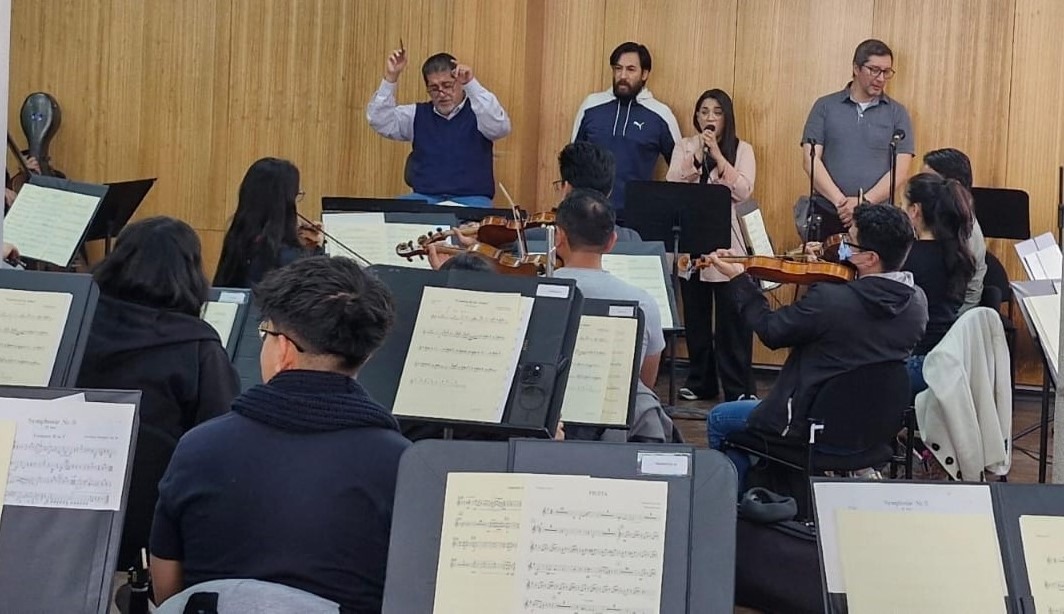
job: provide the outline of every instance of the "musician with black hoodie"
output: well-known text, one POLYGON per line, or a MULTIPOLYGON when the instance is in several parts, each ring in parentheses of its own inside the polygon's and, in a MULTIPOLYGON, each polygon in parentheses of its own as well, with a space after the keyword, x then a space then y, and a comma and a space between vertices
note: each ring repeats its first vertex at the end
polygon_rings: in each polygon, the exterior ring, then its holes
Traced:
MULTIPOLYGON (((891 205, 866 205, 856 207, 848 238, 838 252, 857 269, 857 280, 842 284, 824 283, 813 285, 803 299, 773 312, 756 282, 744 272, 742 265, 720 261, 718 253, 710 256, 715 268, 728 278, 727 289, 735 300, 740 315, 769 349, 790 348, 790 353, 770 393, 762 400, 725 402, 713 408, 706 421, 710 446, 722 450, 724 440, 733 433, 749 429, 770 436, 804 438, 812 393, 828 379, 863 366, 885 362, 906 360, 924 332, 928 319, 927 298, 908 271, 900 271, 914 240, 911 224, 904 213, 891 205)), ((749 461, 745 454, 729 454, 742 482, 749 461)))
POLYGON ((137 552, 147 544, 157 493, 157 483, 179 438, 193 426, 227 411, 231 402, 239 392, 239 379, 215 330, 198 316, 210 288, 203 272, 199 240, 192 228, 180 220, 158 216, 129 225, 118 237, 114 250, 92 273, 101 291, 78 381, 78 387, 142 390, 140 429, 118 568, 127 569, 138 557, 137 552))

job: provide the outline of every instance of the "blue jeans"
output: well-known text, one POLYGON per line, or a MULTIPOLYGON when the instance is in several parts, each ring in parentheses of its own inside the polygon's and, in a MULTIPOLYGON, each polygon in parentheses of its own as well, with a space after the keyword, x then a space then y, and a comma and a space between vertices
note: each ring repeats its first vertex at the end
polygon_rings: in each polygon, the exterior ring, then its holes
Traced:
POLYGON ((914 399, 917 394, 927 389, 928 387, 922 371, 923 366, 926 355, 912 355, 906 361, 906 366, 910 381, 912 398, 914 399))
POLYGON ((750 467, 751 461, 748 455, 732 449, 724 449, 723 444, 728 435, 745 430, 747 426, 747 419, 752 411, 761 402, 758 400, 742 400, 722 403, 714 407, 710 412, 707 418, 707 433, 710 447, 725 453, 735 466, 738 478, 739 493, 740 497, 744 491, 745 474, 750 467))
POLYGON ((427 195, 414 192, 413 193, 402 195, 398 197, 399 199, 420 200, 424 200, 431 204, 436 204, 448 200, 468 207, 489 208, 493 206, 491 198, 484 196, 457 196, 445 194, 427 195))

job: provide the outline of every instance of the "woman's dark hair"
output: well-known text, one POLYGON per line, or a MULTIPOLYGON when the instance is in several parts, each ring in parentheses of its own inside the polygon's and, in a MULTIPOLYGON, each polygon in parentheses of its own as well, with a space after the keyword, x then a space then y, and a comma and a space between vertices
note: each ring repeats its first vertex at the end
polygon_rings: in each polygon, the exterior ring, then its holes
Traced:
POLYGON ((381 281, 365 272, 351 258, 316 256, 302 259, 269 273, 254 289, 254 297, 264 321, 269 321, 311 353, 336 356, 344 370, 358 369, 381 344, 395 319, 393 299, 387 287, 381 281))
MULTIPOLYGON (((701 134, 702 130, 698 120, 698 110, 707 99, 715 100, 721 107, 724 117, 724 125, 720 142, 721 152, 731 165, 735 165, 739 141, 737 135, 733 101, 726 92, 720 89, 711 89, 702 93, 695 104, 693 115, 693 124, 696 131, 701 134)), ((716 164, 715 160, 708 159, 708 170, 712 170, 716 164)))
POLYGON ((150 307, 198 316, 208 296, 209 284, 203 272, 200 241, 194 230, 185 222, 167 217, 153 217, 129 225, 118 235, 113 251, 93 270, 93 277, 103 294, 117 299, 150 307))
POLYGON ((264 158, 253 163, 246 173, 240 186, 236 211, 224 239, 220 260, 214 280, 216 286, 246 287, 252 262, 258 261, 268 270, 277 266, 278 254, 283 247, 300 247, 297 232, 296 201, 300 184, 299 169, 289 161, 275 158, 264 158))
POLYGON ((968 245, 972 227, 970 194, 962 184, 953 179, 946 179, 930 173, 920 173, 911 178, 906 186, 906 196, 911 203, 920 205, 923 219, 936 241, 943 243, 944 262, 947 272, 947 295, 954 300, 963 300, 968 283, 975 271, 975 259, 968 245))
POLYGON ((966 154, 954 148, 945 148, 927 152, 924 156, 924 163, 944 178, 957 180, 966 188, 970 190, 973 184, 973 174, 970 160, 966 154))
POLYGON ((453 256, 444 262, 440 267, 440 271, 456 270, 482 272, 494 272, 493 266, 485 257, 473 252, 465 251, 453 256))

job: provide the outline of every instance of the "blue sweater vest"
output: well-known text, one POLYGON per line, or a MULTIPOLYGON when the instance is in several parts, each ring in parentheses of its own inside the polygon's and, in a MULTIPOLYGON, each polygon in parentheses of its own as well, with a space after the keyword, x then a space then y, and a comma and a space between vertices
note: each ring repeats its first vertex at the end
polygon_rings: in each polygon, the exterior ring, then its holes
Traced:
POLYGON ((431 103, 417 103, 415 112, 412 163, 412 187, 416 193, 432 195, 494 197, 493 154, 493 143, 478 131, 476 117, 468 101, 454 118, 448 120, 435 113, 431 103))

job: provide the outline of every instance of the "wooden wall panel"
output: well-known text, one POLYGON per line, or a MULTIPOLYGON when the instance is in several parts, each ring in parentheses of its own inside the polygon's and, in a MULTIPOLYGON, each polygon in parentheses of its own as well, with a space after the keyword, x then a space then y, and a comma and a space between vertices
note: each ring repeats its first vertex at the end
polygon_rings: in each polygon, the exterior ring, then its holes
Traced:
POLYGON ((571 139, 573 122, 580 104, 588 94, 605 89, 608 83, 607 59, 603 51, 605 0, 544 0, 543 45, 539 98, 540 116, 538 138, 536 199, 538 210, 548 210, 557 204, 558 196, 551 183, 559 178, 557 158, 559 152, 571 139))
MULTIPOLYGON (((797 197, 808 192, 808 178, 802 170, 801 135, 810 108, 818 97, 842 88, 850 78, 853 48, 872 33, 873 0, 839 0, 797 3, 786 0, 743 0, 739 5, 736 37, 738 41, 735 62, 735 105, 742 138, 753 144, 758 171, 754 195, 759 203, 775 248, 779 251, 796 246, 799 240, 793 221, 792 208, 797 197)), ((771 352, 755 341, 755 362, 780 364, 787 354, 782 351, 771 352)), ((773 292, 773 300, 787 303, 795 296, 792 288, 784 288, 773 292)))

